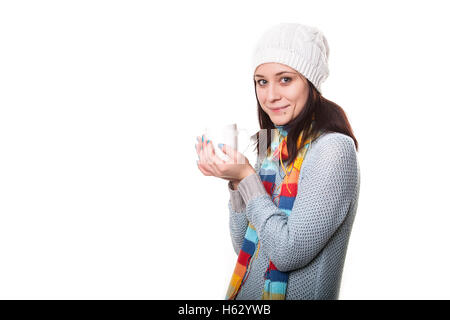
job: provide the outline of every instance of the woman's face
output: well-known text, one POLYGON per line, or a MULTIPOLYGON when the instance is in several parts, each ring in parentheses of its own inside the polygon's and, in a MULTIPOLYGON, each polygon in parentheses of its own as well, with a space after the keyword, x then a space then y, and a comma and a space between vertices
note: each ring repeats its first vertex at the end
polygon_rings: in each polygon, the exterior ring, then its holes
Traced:
POLYGON ((276 125, 285 125, 298 116, 298 115, 304 107, 308 98, 309 90, 307 80, 300 73, 288 66, 277 63, 264 63, 257 67, 254 74, 254 79, 256 82, 256 88, 257 98, 262 108, 269 116, 272 122, 276 125))

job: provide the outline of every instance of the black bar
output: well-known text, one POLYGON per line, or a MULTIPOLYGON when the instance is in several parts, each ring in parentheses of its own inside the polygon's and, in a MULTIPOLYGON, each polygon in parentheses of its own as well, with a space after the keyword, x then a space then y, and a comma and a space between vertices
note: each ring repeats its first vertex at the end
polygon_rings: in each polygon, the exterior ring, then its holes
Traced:
POLYGON ((0 300, 0 306, 3 314, 12 312, 15 318, 26 316, 63 319, 68 316, 83 319, 87 317, 99 317, 112 316, 116 318, 133 319, 184 319, 188 320, 207 319, 280 319, 284 316, 286 320, 297 319, 305 319, 310 316, 315 318, 325 316, 340 317, 349 317, 383 319, 393 316, 404 316, 410 313, 416 318, 420 319, 422 314, 427 320, 434 313, 441 315, 437 319, 448 317, 448 310, 449 300, 337 300, 295 301, 291 300, 283 301, 260 301, 190 300, 0 300))

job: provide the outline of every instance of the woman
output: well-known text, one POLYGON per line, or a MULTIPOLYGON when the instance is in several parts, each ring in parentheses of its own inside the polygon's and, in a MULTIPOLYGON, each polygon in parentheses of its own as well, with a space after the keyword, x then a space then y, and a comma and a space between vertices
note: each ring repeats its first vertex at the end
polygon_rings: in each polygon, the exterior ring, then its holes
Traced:
POLYGON ((293 23, 283 23, 270 28, 258 42, 254 55, 254 80, 260 127, 257 137, 258 156, 254 169, 242 154, 225 145, 221 148, 230 158, 229 162, 216 157, 212 142, 202 137, 202 142, 195 146, 199 156, 198 168, 205 175, 218 177, 229 181, 230 200, 228 204, 230 216, 230 229, 233 246, 238 256, 236 266, 226 295, 226 299, 338 299, 342 272, 349 239, 358 203, 360 177, 357 155, 358 144, 344 111, 337 105, 321 96, 320 85, 328 76, 328 44, 325 37, 317 28, 293 23))

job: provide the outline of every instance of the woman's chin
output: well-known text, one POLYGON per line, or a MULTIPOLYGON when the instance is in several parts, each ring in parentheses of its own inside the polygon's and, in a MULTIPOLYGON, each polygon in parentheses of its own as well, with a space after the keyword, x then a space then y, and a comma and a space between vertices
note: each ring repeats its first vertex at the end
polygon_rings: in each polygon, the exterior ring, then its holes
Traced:
POLYGON ((274 125, 281 126, 282 126, 288 123, 288 121, 286 119, 272 118, 271 119, 274 125))

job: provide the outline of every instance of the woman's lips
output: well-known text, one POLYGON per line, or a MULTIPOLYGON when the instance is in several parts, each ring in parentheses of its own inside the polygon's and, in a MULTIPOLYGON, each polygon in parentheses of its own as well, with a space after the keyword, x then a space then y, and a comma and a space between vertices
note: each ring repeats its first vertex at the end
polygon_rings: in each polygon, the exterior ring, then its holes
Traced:
POLYGON ((289 105, 284 107, 278 108, 272 108, 270 109, 274 112, 278 112, 288 107, 289 107, 289 105))

